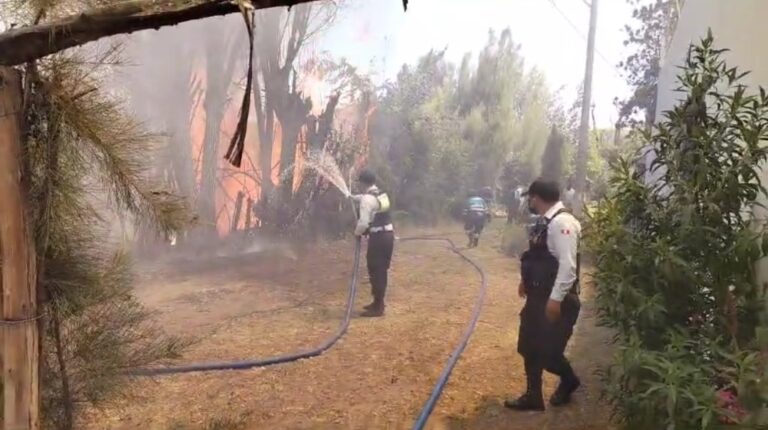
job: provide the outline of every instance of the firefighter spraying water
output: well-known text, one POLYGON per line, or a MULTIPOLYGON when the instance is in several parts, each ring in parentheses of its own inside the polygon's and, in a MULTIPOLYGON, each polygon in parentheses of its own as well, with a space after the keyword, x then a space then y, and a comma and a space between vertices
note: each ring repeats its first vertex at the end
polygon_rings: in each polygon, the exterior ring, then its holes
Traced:
POLYGON ((368 317, 381 317, 384 313, 385 305, 384 301, 388 282, 388 274, 393 254, 395 237, 394 228, 391 216, 391 206, 388 194, 378 188, 376 176, 372 171, 365 169, 358 175, 358 180, 362 193, 353 195, 344 179, 340 169, 332 156, 326 153, 312 153, 305 163, 305 168, 310 168, 329 181, 343 194, 354 201, 357 205, 357 214, 358 221, 354 231, 355 237, 368 237, 368 245, 366 259, 372 291, 373 301, 365 307, 361 316, 368 317))

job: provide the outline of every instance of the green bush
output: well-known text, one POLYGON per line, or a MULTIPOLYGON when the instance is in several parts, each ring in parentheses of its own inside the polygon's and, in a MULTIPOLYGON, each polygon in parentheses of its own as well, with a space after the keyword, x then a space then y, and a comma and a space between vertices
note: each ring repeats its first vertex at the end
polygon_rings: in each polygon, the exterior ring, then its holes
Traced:
POLYGON ((758 412, 768 404, 766 385, 759 382, 767 370, 758 360, 760 348, 765 348, 762 320, 763 293, 754 280, 754 263, 768 250, 765 230, 753 231, 748 209, 764 190, 759 180, 759 165, 768 159, 768 96, 763 89, 753 96, 738 81, 744 75, 726 65, 710 34, 697 45, 692 46, 679 78, 680 91, 685 97, 645 139, 658 152, 655 167, 663 176, 658 184, 643 184, 637 177, 630 162, 622 159, 612 167, 609 196, 591 211, 586 240, 596 259, 597 302, 601 323, 615 330, 619 351, 612 366, 604 371, 606 393, 619 420, 629 429, 714 429, 726 418, 751 426, 761 424, 758 412), (737 413, 717 399, 725 391, 736 394, 745 414, 737 413))

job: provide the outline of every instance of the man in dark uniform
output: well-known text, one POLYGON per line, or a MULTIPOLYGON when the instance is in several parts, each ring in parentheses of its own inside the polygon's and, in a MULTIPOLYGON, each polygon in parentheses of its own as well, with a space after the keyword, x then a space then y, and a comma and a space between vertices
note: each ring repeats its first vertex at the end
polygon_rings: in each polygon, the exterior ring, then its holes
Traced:
POLYGON ((359 217, 355 232, 356 237, 368 235, 367 264, 370 281, 372 288, 373 302, 365 307, 365 311, 360 315, 366 317, 379 317, 384 314, 385 304, 384 300, 388 282, 388 273, 393 253, 395 236, 390 209, 390 203, 388 195, 377 187, 375 174, 368 170, 363 170, 358 177, 358 181, 365 190, 363 194, 350 197, 359 203, 359 217))
POLYGON ((478 192, 469 191, 467 200, 464 211, 465 231, 468 235, 469 241, 468 247, 473 248, 478 246, 480 236, 488 220, 490 211, 485 199, 480 196, 478 192))
POLYGON ((559 406, 569 403, 572 394, 581 384, 563 353, 571 336, 580 310, 579 294, 579 267, 578 246, 581 230, 579 222, 566 211, 560 199, 559 185, 555 182, 539 179, 531 184, 527 193, 530 211, 540 216, 531 229, 529 237, 529 249, 521 256, 521 282, 519 286, 519 296, 527 298, 521 314, 518 344, 518 352, 523 356, 527 381, 527 390, 520 398, 505 401, 505 406, 515 410, 544 410, 542 390, 542 372, 546 370, 560 377, 560 384, 550 399, 550 405, 559 406))

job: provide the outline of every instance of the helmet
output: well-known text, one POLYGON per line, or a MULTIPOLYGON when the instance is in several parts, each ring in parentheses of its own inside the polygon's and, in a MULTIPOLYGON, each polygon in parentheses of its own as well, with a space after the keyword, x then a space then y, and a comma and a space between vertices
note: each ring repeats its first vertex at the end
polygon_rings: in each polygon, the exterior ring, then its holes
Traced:
POLYGON ((376 177, 374 173, 370 170, 368 169, 363 169, 358 176, 358 181, 366 185, 372 185, 376 184, 376 177))

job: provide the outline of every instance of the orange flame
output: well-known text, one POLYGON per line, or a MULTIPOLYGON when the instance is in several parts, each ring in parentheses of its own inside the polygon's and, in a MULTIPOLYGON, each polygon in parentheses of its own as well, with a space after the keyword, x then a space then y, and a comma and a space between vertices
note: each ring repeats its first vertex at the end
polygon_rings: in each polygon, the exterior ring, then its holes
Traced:
MULTIPOLYGON (((245 228, 245 211, 253 210, 246 205, 249 198, 254 202, 258 201, 262 189, 258 180, 264 176, 260 170, 259 151, 260 146, 258 126, 254 121, 248 123, 242 167, 238 169, 230 165, 223 156, 238 122, 239 103, 231 103, 227 110, 220 125, 220 135, 217 144, 217 181, 215 202, 216 220, 216 229, 220 237, 228 235, 232 227, 236 201, 238 193, 243 193, 244 197, 236 228, 240 229, 245 228)), ((193 153, 196 182, 199 190, 202 182, 202 152, 205 133, 206 113, 202 103, 198 100, 191 115, 190 136, 193 153)), ((317 71, 312 70, 302 81, 302 90, 313 99, 313 114, 319 114, 326 105, 321 101, 327 98, 330 88, 317 71)), ((369 143, 369 121, 376 108, 371 106, 363 113, 358 106, 354 138, 362 145, 362 156, 355 164, 356 168, 363 165, 367 158, 369 143)), ((273 184, 280 184, 280 163, 283 135, 280 122, 275 119, 272 157, 271 164, 273 168, 269 176, 273 184)), ((295 192, 303 180, 304 159, 307 149, 307 128, 302 126, 297 144, 293 186, 295 192)), ((203 67, 197 71, 195 78, 200 80, 202 88, 201 97, 205 97, 206 72, 203 67)), ((239 89, 229 95, 232 100, 241 100, 243 89, 239 89)), ((256 118, 252 105, 250 118, 256 118)), ((252 222, 257 222, 256 218, 252 216, 252 222)))

